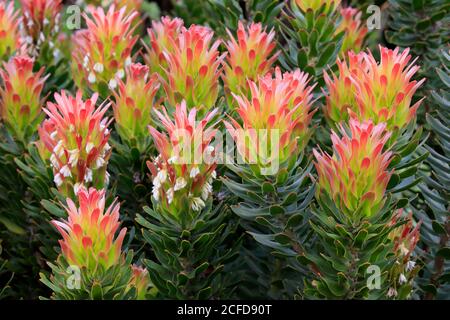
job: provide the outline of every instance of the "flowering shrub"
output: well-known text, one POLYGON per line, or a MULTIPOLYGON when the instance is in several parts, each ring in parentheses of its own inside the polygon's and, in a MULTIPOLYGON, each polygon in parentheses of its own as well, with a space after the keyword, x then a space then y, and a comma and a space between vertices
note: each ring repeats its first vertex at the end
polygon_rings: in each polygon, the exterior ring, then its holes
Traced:
POLYGON ((221 73, 221 64, 226 54, 220 55, 218 49, 221 41, 218 40, 211 44, 214 33, 207 27, 193 25, 187 29, 181 26, 181 32, 175 41, 172 52, 168 51, 163 51, 162 53, 167 64, 162 80, 168 103, 173 107, 184 99, 189 109, 195 107, 202 113, 213 108, 218 96, 219 86, 218 80, 221 73))
POLYGON ((147 53, 144 58, 151 72, 157 72, 160 76, 165 77, 165 73, 164 71, 168 66, 165 54, 162 53, 165 52, 171 54, 175 53, 176 42, 178 37, 181 32, 181 27, 183 26, 183 22, 181 19, 177 18, 172 19, 166 16, 161 18, 161 21, 152 21, 152 28, 147 30, 150 40, 150 46, 146 46, 147 53))
POLYGON ((411 59, 408 48, 401 53, 398 48, 393 50, 379 46, 381 59, 378 63, 370 52, 357 54, 348 51, 348 60, 338 60, 339 76, 325 74, 325 80, 329 93, 326 99, 325 115, 330 122, 337 123, 341 121, 347 121, 351 116, 362 120, 372 119, 375 123, 386 122, 389 129, 402 128, 415 118, 416 111, 423 99, 412 105, 412 99, 415 92, 425 80, 411 80, 419 68, 413 61, 409 63, 411 59))
POLYGON ((364 39, 368 31, 366 27, 362 25, 361 14, 363 13, 352 7, 341 8, 342 21, 338 28, 335 32, 345 32, 343 43, 341 49, 341 55, 345 57, 345 55, 350 49, 354 52, 359 52, 363 45, 364 39))
POLYGON ((237 38, 236 40, 228 29, 229 40, 226 43, 228 54, 224 68, 224 73, 223 78, 225 85, 225 89, 231 102, 232 94, 242 94, 249 97, 250 91, 247 80, 257 81, 259 76, 263 76, 270 71, 275 60, 277 59, 278 53, 273 53, 276 46, 274 39, 276 35, 274 31, 267 32, 260 23, 253 23, 246 28, 239 22, 237 33, 237 38))
POLYGON ((313 87, 308 86, 308 75, 299 70, 283 73, 277 68, 274 78, 269 74, 259 79, 259 84, 249 80, 248 84, 251 92, 251 97, 233 95, 238 105, 237 113, 240 117, 240 122, 230 117, 230 122, 225 122, 226 127, 236 142, 238 151, 244 161, 250 164, 255 164, 258 169, 269 167, 275 162, 282 165, 305 147, 310 135, 309 125, 313 114, 311 104, 313 87))
POLYGON ((3 84, 0 88, 0 115, 2 120, 8 127, 17 140, 25 144, 29 142, 32 136, 36 131, 38 126, 42 119, 42 114, 41 109, 45 99, 42 95, 43 86, 48 76, 43 77, 44 67, 34 74, 33 69, 34 60, 25 55, 14 57, 0 69, 0 78, 3 84))
POLYGON ((345 129, 341 129, 342 139, 333 131, 331 137, 335 154, 331 156, 325 153, 313 150, 316 160, 316 167, 318 174, 318 194, 327 193, 333 200, 335 204, 342 213, 351 214, 359 209, 363 215, 370 216, 379 211, 383 204, 385 191, 391 175, 388 167, 393 155, 390 151, 382 151, 391 134, 385 132, 386 126, 383 122, 375 126, 371 121, 360 123, 352 118, 349 123, 351 135, 347 135, 345 129))
POLYGON ((88 89, 95 92, 99 92, 103 97, 107 97, 109 91, 117 88, 119 79, 125 78, 125 68, 132 64, 132 49, 137 40, 137 36, 133 36, 133 30, 132 23, 137 16, 137 12, 134 11, 127 14, 124 7, 117 10, 113 5, 106 12, 101 8, 90 8, 89 12, 92 17, 84 13, 84 18, 86 22, 87 28, 76 32, 73 39, 75 49, 72 55, 72 72, 76 85, 86 93, 88 89))
POLYGON ((60 31, 60 21, 61 17, 60 12, 62 8, 62 4, 61 0, 22 0, 20 1, 23 13, 22 27, 24 40, 28 48, 29 54, 33 57, 38 58, 43 51, 50 49, 52 52, 52 58, 59 59, 60 52, 58 48, 57 38, 60 31))
POLYGON ((18 16, 19 12, 15 11, 13 2, 1 1, 0 6, 0 61, 8 60, 9 56, 13 53, 18 49, 20 45, 19 28, 19 21, 18 16))
MULTIPOLYGON (((344 299, 357 300, 449 299, 449 154, 449 98, 448 0, 379 0, 380 12, 368 1, 312 0, 221 0, 195 1, 90 0, 74 1, 48 0, 0 0, 0 299, 74 299, 107 300, 344 299)), ((190 315, 188 302, 177 314, 190 315)))
POLYGON ((149 128, 159 154, 155 160, 147 163, 153 178, 153 187, 152 192, 153 198, 162 209, 175 216, 185 215, 189 212, 195 213, 202 210, 205 206, 205 202, 210 199, 212 192, 212 182, 216 177, 214 147, 211 143, 216 131, 213 127, 208 127, 209 123, 217 113, 217 109, 209 113, 196 125, 196 116, 197 110, 194 108, 188 113, 185 101, 176 106, 174 123, 164 108, 163 113, 157 112, 158 117, 168 133, 168 136, 158 131, 153 127, 149 128))
POLYGON ((123 141, 135 146, 143 153, 148 145, 147 139, 148 135, 147 127, 152 123, 150 113, 156 103, 155 96, 159 88, 159 84, 155 74, 150 76, 148 67, 140 64, 132 64, 126 70, 126 81, 119 80, 118 89, 115 93, 115 103, 113 104, 114 116, 118 133, 123 141))
POLYGON ((56 103, 49 102, 44 110, 48 117, 42 124, 38 131, 40 138, 38 145, 41 156, 44 160, 49 160, 53 171, 55 185, 66 197, 77 193, 81 186, 94 186, 101 189, 108 184, 108 175, 106 168, 111 151, 108 141, 110 133, 108 127, 109 121, 104 115, 109 107, 109 103, 96 108, 97 94, 85 101, 82 100, 81 93, 79 90, 74 98, 65 92, 54 96, 56 103))

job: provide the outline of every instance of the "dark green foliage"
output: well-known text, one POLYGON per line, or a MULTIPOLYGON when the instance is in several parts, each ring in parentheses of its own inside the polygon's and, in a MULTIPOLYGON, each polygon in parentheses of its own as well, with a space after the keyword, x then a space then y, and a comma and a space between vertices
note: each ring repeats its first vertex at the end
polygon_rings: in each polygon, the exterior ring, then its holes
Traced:
POLYGON ((157 290, 156 298, 177 299, 200 299, 225 298, 232 295, 232 289, 227 284, 236 280, 233 271, 226 270, 226 262, 235 259, 238 240, 231 246, 225 244, 235 231, 236 226, 229 218, 227 206, 217 205, 213 208, 210 200, 204 209, 191 219, 187 219, 188 207, 185 214, 181 211, 179 215, 187 217, 180 220, 166 212, 162 212, 145 207, 144 211, 148 214, 148 218, 138 215, 137 220, 143 227, 142 231, 144 239, 153 250, 155 257, 144 261, 153 284, 157 290))
POLYGON ((236 0, 207 0, 203 1, 191 0, 185 0, 181 1, 173 1, 173 11, 174 15, 184 19, 186 27, 192 24, 202 24, 210 26, 219 36, 226 36, 226 29, 237 30, 239 20, 245 20, 249 22, 260 22, 269 27, 272 27, 284 4, 283 1, 275 0, 246 0, 242 1, 236 0))
POLYGON ((4 267, 5 273, 2 279, 0 286, 4 285, 9 282, 9 279, 13 273, 14 276, 10 283, 11 288, 9 291, 10 296, 17 298, 32 298, 39 294, 41 289, 37 280, 39 271, 45 263, 44 259, 38 248, 39 244, 39 236, 36 234, 38 226, 28 214, 26 208, 34 198, 27 190, 27 184, 22 178, 15 162, 26 156, 26 152, 22 143, 17 143, 7 130, 2 126, 0 149, 0 238, 3 239, 3 256, 6 260, 4 267))
POLYGON ((121 257, 122 262, 113 266, 106 270, 100 267, 92 274, 85 268, 78 269, 68 264, 62 256, 59 257, 56 264, 48 263, 53 272, 49 279, 45 274, 41 274, 41 281, 53 291, 51 299, 60 300, 131 300, 136 299, 136 289, 128 285, 132 276, 131 264, 133 256, 132 250, 128 254, 121 257))
POLYGON ((329 197, 324 195, 319 199, 320 207, 313 210, 314 216, 311 224, 320 241, 314 251, 306 255, 306 260, 311 266, 311 270, 315 273, 316 277, 313 281, 305 283, 306 287, 304 293, 305 297, 336 299, 375 299, 384 298, 389 288, 388 273, 394 262, 393 243, 386 237, 394 228, 389 225, 395 207, 387 201, 384 208, 376 214, 370 217, 366 217, 357 221, 353 221, 347 216, 341 213, 329 197), (370 274, 369 266, 378 266, 380 271, 380 288, 372 290, 367 286, 370 274))
POLYGON ((289 287, 295 288, 301 284, 304 271, 298 264, 297 259, 305 254, 305 249, 308 245, 309 232, 308 219, 308 210, 309 204, 314 195, 314 187, 310 179, 310 172, 313 166, 306 157, 299 156, 295 163, 282 166, 276 175, 266 176, 257 174, 247 165, 231 164, 227 166, 231 172, 223 181, 225 185, 238 199, 239 203, 231 207, 232 211, 240 217, 240 222, 244 229, 260 244, 267 248, 260 253, 251 254, 248 264, 256 274, 270 276, 265 286, 275 286, 278 281, 279 290, 291 291, 289 287), (296 274, 289 282, 287 275, 277 279, 277 274, 292 274, 294 270, 296 274), (252 259, 253 255, 260 255, 259 259, 252 259), (266 256, 270 253, 278 258, 266 256), (265 261, 258 264, 258 260, 265 261), (273 275, 276 279, 270 279, 273 275))
POLYGON ((435 137, 425 148, 430 154, 427 163, 430 172, 424 172, 424 183, 420 184, 420 190, 427 207, 417 211, 417 215, 424 221, 421 231, 422 240, 425 246, 423 251, 425 268, 419 284, 425 292, 425 298, 450 299, 450 263, 449 259, 450 235, 449 210, 450 192, 450 109, 450 56, 448 52, 442 51, 443 68, 436 71, 442 83, 443 90, 437 90, 432 93, 432 98, 437 107, 434 113, 427 115, 427 120, 435 137))
MULTIPOLYGON (((450 37, 450 2, 443 0, 389 0, 388 5, 389 22, 385 34, 387 40, 390 44, 404 48, 410 48, 412 55, 419 58, 418 63, 421 67, 420 71, 417 75, 418 78, 427 77, 424 87, 419 91, 424 95, 429 95, 431 90, 443 88, 435 69, 439 64, 440 49, 447 44, 450 37)), ((423 112, 428 111, 434 108, 428 100, 426 107, 419 117, 420 123, 425 123, 423 112)))
POLYGON ((340 17, 338 12, 325 13, 325 7, 316 11, 309 10, 303 14, 296 6, 292 5, 290 10, 286 7, 282 14, 279 24, 279 45, 282 51, 279 59, 282 67, 286 70, 291 70, 299 68, 312 76, 312 83, 318 83, 315 89, 317 93, 321 92, 321 87, 324 86, 323 71, 329 68, 333 70, 336 64, 336 59, 339 53, 342 43, 343 32, 336 34, 337 23, 340 17))
POLYGON ((146 165, 146 161, 149 160, 152 153, 150 147, 142 153, 136 148, 122 143, 117 140, 110 138, 110 142, 113 148, 113 152, 109 162, 108 171, 110 174, 110 184, 114 194, 122 201, 121 209, 122 215, 121 221, 126 225, 135 225, 135 221, 136 213, 141 212, 143 206, 148 205, 148 200, 151 196, 151 179, 148 178, 149 171, 146 165))

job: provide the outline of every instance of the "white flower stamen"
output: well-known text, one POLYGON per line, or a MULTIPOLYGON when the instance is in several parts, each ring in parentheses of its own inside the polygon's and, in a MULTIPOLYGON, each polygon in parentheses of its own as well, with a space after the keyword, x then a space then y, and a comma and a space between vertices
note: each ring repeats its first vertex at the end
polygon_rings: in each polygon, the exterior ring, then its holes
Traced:
POLYGON ((109 87, 112 91, 113 90, 117 87, 117 81, 115 79, 111 79, 109 82, 109 87))
POLYGON ((94 148, 94 144, 91 142, 90 142, 86 145, 85 149, 88 154, 90 153, 90 151, 94 148))
POLYGON ((197 197, 194 197, 192 200, 191 208, 195 211, 199 211, 205 207, 205 203, 204 202, 201 198, 197 197))
POLYGON ((174 187, 174 191, 177 191, 183 189, 187 184, 186 180, 182 177, 180 177, 176 179, 176 182, 174 187))
POLYGON ((174 193, 174 192, 173 188, 169 188, 167 192, 167 198, 169 206, 173 201, 174 193))
POLYGON ((406 283, 407 281, 407 279, 404 274, 400 274, 399 279, 399 284, 401 285, 406 283))
POLYGON ((102 73, 104 71, 104 67, 102 63, 97 62, 96 64, 95 62, 94 68, 93 66, 94 71, 98 73, 102 73))
POLYGON ((72 174, 69 167, 66 165, 65 165, 61 168, 60 173, 60 174, 64 176, 65 177, 71 177, 72 175, 72 174))
POLYGON ((93 178, 93 174, 91 169, 86 169, 85 178, 84 176, 84 181, 87 183, 92 182, 93 178))
POLYGON ((91 83, 92 84, 96 82, 96 77, 94 73, 92 72, 90 72, 88 78, 89 83, 91 83))
POLYGON ((54 177, 54 182, 58 188, 59 187, 61 186, 63 182, 61 174, 57 173, 54 177))
POLYGON ((414 261, 410 261, 412 260, 408 261, 406 265, 406 269, 408 272, 414 269, 414 268, 416 264, 416 262, 414 261))
POLYGON ((200 172, 199 168, 196 166, 192 168, 190 172, 190 178, 195 178, 200 172))

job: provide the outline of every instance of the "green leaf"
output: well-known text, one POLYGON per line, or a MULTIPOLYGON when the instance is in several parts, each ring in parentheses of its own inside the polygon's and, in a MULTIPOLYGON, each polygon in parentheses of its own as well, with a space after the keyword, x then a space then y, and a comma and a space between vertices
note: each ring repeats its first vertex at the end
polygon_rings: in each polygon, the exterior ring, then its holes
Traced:
POLYGON ((102 300, 103 298, 103 291, 102 287, 99 283, 95 282, 94 282, 92 286, 90 294, 90 298, 93 300, 102 300))
POLYGON ((26 233, 25 229, 24 229, 9 219, 8 219, 5 217, 0 216, 0 222, 10 231, 14 233, 19 235, 23 235, 26 233))

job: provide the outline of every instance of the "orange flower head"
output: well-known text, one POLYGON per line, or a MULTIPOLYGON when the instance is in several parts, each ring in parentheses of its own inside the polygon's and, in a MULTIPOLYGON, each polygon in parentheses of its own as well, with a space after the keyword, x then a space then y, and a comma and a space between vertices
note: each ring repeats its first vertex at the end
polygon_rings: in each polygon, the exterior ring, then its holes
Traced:
POLYGON ((60 53, 57 48, 58 45, 57 38, 60 33, 60 24, 62 5, 62 0, 20 0, 23 15, 22 26, 24 42, 28 49, 28 53, 37 59, 43 46, 47 46, 53 50, 53 54, 57 59, 60 53))
POLYGON ((311 133, 309 127, 313 113, 312 108, 312 91, 314 87, 309 85, 309 78, 307 74, 298 70, 282 74, 280 70, 276 69, 274 78, 269 74, 264 77, 260 77, 258 83, 249 80, 249 85, 251 92, 251 99, 244 95, 234 95, 238 107, 236 111, 240 117, 240 122, 230 117, 230 122, 225 122, 226 127, 236 143, 238 152, 245 162, 249 164, 255 164, 258 172, 265 167, 270 167, 275 163, 282 164, 298 154, 306 145, 311 133))
POLYGON ((70 265, 75 265, 81 268, 85 267, 89 272, 97 273, 99 266, 105 270, 118 264, 121 258, 121 249, 124 238, 126 234, 126 228, 122 228, 116 238, 115 235, 120 226, 119 219, 120 204, 115 200, 105 211, 105 190, 98 191, 94 188, 86 189, 83 187, 77 192, 78 206, 68 197, 66 211, 68 215, 67 220, 53 220, 52 223, 58 230, 63 238, 59 242, 63 256, 70 265))
POLYGON ((342 57, 345 57, 345 54, 350 50, 357 53, 361 50, 364 42, 365 37, 368 31, 367 27, 362 24, 361 18, 362 12, 354 8, 350 7, 341 8, 342 21, 336 30, 336 34, 344 31, 344 36, 342 45, 340 53, 342 57))
POLYGON ((90 99, 83 102, 80 90, 74 98, 62 90, 61 94, 56 93, 54 97, 56 103, 48 102, 44 112, 49 116, 38 130, 40 138, 38 142, 38 148, 43 159, 49 160, 54 174, 54 181, 60 192, 67 196, 76 195, 81 186, 93 186, 99 189, 103 188, 108 182, 108 175, 106 168, 111 152, 108 140, 110 134, 108 128, 109 120, 104 116, 110 104, 95 107, 98 95, 94 94, 90 99), (50 159, 47 158, 50 153, 50 159))
POLYGON ((416 111, 423 99, 411 106, 412 98, 417 89, 421 86, 425 79, 419 81, 411 79, 418 70, 419 66, 414 65, 415 60, 410 63, 411 57, 407 48, 401 54, 398 47, 394 50, 380 46, 381 61, 377 62, 370 52, 362 52, 358 54, 348 51, 348 59, 342 61, 338 59, 339 75, 325 73, 324 78, 329 92, 326 98, 325 116, 332 125, 353 117, 361 121, 371 119, 376 123, 386 122, 388 130, 401 129, 415 119, 416 111))
POLYGON ((126 69, 126 81, 119 80, 118 90, 114 92, 115 98, 115 103, 113 103, 114 115, 117 130, 122 140, 135 146, 143 153, 147 146, 148 131, 147 127, 151 124, 151 111, 155 105, 155 96, 159 88, 159 84, 156 73, 149 77, 148 67, 138 63, 132 65, 126 69))
POLYGON ((43 87, 48 76, 43 77, 44 67, 37 72, 33 72, 33 67, 34 63, 33 59, 25 55, 19 55, 12 58, 8 63, 4 63, 3 67, 0 71, 0 117, 8 126, 13 132, 14 137, 26 144, 36 131, 39 124, 42 120, 42 114, 41 109, 45 99, 41 97, 43 87))
POLYGON ((183 20, 179 18, 171 18, 167 16, 163 16, 160 21, 152 21, 152 27, 147 30, 150 40, 150 46, 145 45, 147 53, 143 56, 146 63, 149 68, 151 73, 155 72, 164 78, 165 74, 164 69, 166 69, 168 65, 165 57, 163 51, 172 54, 175 52, 176 42, 178 37, 181 32, 181 29, 183 25, 183 20))
POLYGON ((201 120, 196 121, 197 110, 193 108, 188 112, 185 101, 178 105, 177 104, 173 122, 164 107, 163 112, 155 111, 168 135, 158 131, 153 127, 149 128, 159 155, 154 161, 147 163, 153 180, 153 197, 159 207, 177 217, 188 212, 194 213, 202 210, 212 194, 212 183, 216 176, 215 170, 217 163, 217 159, 212 141, 217 131, 215 124, 208 125, 217 113, 217 109, 210 112, 201 120))
POLYGON ((218 49, 220 43, 220 39, 211 44, 214 32, 207 27, 192 25, 188 28, 182 27, 181 32, 177 39, 173 52, 162 51, 168 65, 165 71, 165 76, 161 77, 162 79, 168 103, 173 107, 185 100, 188 109, 196 107, 197 111, 202 114, 214 106, 218 96, 219 90, 219 78, 222 70, 221 65, 226 54, 220 56, 218 49))
POLYGON ((19 21, 20 21, 18 16, 19 12, 14 10, 14 5, 13 1, 8 3, 7 1, 1 1, 0 4, 0 61, 7 61, 14 52, 19 49, 21 43, 20 39, 19 28, 19 21))
POLYGON ((73 37, 74 49, 72 56, 72 71, 76 85, 86 91, 99 92, 103 98, 109 95, 109 90, 116 90, 119 80, 124 78, 126 74, 125 69, 132 64, 131 54, 138 37, 133 35, 134 28, 132 24, 139 14, 134 11, 127 15, 125 6, 119 10, 115 10, 115 6, 111 6, 106 13, 101 7, 95 8, 91 7, 89 11, 92 18, 85 14, 84 17, 87 25, 87 29, 77 31, 73 37))
POLYGON ((259 77, 267 74, 278 57, 279 52, 272 53, 276 46, 274 29, 267 33, 260 23, 252 23, 246 29, 241 21, 238 24, 237 38, 236 40, 228 29, 229 39, 226 44, 228 54, 224 68, 224 73, 223 78, 225 85, 225 90, 231 101, 232 94, 243 94, 249 97, 250 91, 247 80, 257 81, 259 77))
POLYGON ((316 159, 315 165, 318 173, 318 197, 324 192, 334 201, 338 209, 352 217, 358 213, 367 216, 372 216, 380 210, 384 202, 386 188, 391 175, 388 166, 392 158, 392 151, 382 151, 391 134, 386 131, 386 123, 375 125, 369 120, 361 123, 355 119, 351 119, 349 123, 350 129, 350 134, 341 126, 341 138, 333 131, 331 137, 334 152, 332 156, 320 150, 312 150, 316 159))

